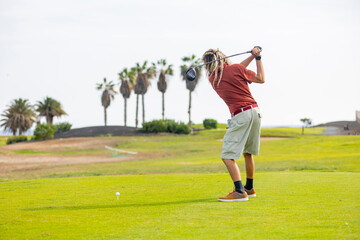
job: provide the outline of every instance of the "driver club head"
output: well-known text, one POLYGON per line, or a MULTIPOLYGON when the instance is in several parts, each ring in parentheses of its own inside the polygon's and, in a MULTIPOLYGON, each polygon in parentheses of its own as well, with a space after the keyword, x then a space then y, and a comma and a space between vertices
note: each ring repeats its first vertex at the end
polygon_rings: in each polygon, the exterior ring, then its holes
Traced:
POLYGON ((185 76, 188 81, 194 81, 196 77, 196 71, 194 67, 191 67, 186 71, 185 76))

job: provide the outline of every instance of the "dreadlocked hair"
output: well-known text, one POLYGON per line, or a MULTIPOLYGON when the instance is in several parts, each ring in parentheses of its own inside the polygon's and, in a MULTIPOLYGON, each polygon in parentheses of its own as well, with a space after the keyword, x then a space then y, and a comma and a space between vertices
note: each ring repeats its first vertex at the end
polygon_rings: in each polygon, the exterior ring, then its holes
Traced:
MULTIPOLYGON (((228 59, 226 58, 221 60, 215 61, 205 65, 205 68, 209 78, 214 72, 214 79, 212 83, 214 88, 215 88, 215 84, 217 80, 218 81, 216 87, 218 87, 221 81, 223 74, 224 65, 225 63, 230 65, 231 63, 232 62, 228 59), (219 74, 219 79, 218 77, 219 74)), ((226 57, 227 56, 218 49, 210 49, 204 53, 202 59, 203 63, 207 63, 208 62, 226 57)))

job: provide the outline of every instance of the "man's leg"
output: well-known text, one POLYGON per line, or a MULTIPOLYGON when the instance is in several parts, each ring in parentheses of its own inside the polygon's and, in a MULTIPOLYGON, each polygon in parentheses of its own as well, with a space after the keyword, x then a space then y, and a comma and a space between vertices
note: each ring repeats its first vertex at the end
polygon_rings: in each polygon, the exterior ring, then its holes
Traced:
POLYGON ((246 177, 247 175, 246 183, 245 187, 244 185, 245 190, 248 194, 249 197, 255 197, 256 195, 256 193, 254 189, 253 188, 253 182, 255 167, 253 156, 252 154, 244 153, 243 155, 245 159, 246 177))
POLYGON ((255 178, 254 177, 255 166, 253 156, 252 154, 244 153, 243 155, 245 159, 245 163, 246 173, 247 178, 251 179, 255 178))
POLYGON ((222 159, 222 160, 226 166, 231 177, 234 183, 236 193, 237 192, 243 193, 244 191, 243 185, 241 181, 241 178, 240 171, 237 164, 236 163, 233 159, 222 159))

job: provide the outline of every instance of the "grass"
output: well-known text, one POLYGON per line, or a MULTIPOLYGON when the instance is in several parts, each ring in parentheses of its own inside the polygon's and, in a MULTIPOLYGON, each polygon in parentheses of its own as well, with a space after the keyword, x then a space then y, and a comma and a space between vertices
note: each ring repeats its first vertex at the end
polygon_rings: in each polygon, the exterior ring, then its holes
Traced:
MULTIPOLYGON (((301 136, 302 134, 302 129, 300 128, 290 128, 280 127, 278 128, 263 128, 262 131, 262 136, 265 137, 292 137, 301 136)), ((304 131, 304 135, 322 135, 323 131, 324 133, 325 128, 319 127, 312 127, 310 128, 305 128, 304 131)))
MULTIPOLYGON (((261 154, 255 158, 256 168, 255 186, 257 191, 257 197, 241 203, 219 203, 216 199, 232 190, 232 183, 220 159, 221 141, 226 129, 221 128, 214 130, 201 131, 192 136, 174 135, 127 137, 120 137, 117 148, 137 152, 144 157, 137 161, 37 167, 14 171, 0 178, 9 180, 0 181, 0 239, 35 239, 45 237, 56 239, 223 239, 230 238, 273 239, 357 239, 360 234, 360 136, 320 136, 323 128, 305 129, 305 135, 301 135, 301 129, 280 128, 263 130, 263 135, 268 136, 285 137, 281 140, 261 141, 261 154), (118 201, 115 194, 118 190, 121 194, 118 201)), ((78 154, 75 149, 64 149, 60 154, 78 154)), ((21 151, 12 154, 32 154, 32 152, 21 151)), ((241 159, 239 166, 244 174, 244 167, 241 159)), ((89 150, 86 155, 98 154, 89 150)), ((35 154, 55 154, 47 152, 35 154)))
POLYGON ((6 145, 6 142, 8 137, 2 136, 0 136, 0 146, 2 146, 6 145))
MULTIPOLYGON (((201 129, 205 129, 203 125, 204 124, 192 124, 192 128, 201 129)), ((224 129, 227 127, 227 124, 219 123, 217 124, 217 128, 224 129)))
MULTIPOLYGON (((10 137, 8 136, 0 136, 0 146, 2 146, 6 145, 7 139, 10 137)), ((28 141, 32 139, 34 137, 32 136, 27 136, 28 141)))
POLYGON ((217 173, 108 176, 55 179, 44 179, 21 181, 8 181, 0 183, 1 196, 0 201, 1 210, 0 227, 1 239, 35 239, 48 236, 54 239, 214 239, 231 238, 235 234, 251 239, 355 239, 359 236, 360 216, 360 173, 279 172, 258 172, 256 183, 258 196, 244 203, 219 203, 215 199, 231 190, 232 184, 227 174, 217 173), (344 194, 333 189, 342 182, 351 182, 352 188, 344 194), (121 193, 119 200, 114 196, 117 190, 121 193))
MULTIPOLYGON (((127 137, 119 138, 118 148, 139 153, 144 157, 137 161, 122 161, 107 163, 86 164, 36 167, 23 170, 16 170, 10 174, 0 175, 1 179, 14 179, 45 178, 80 176, 93 176, 115 174, 140 174, 163 173, 196 173, 209 172, 215 173, 226 171, 220 159, 220 155, 222 143, 219 139, 223 138, 224 130, 200 131, 196 136, 175 135, 142 137, 127 137)), ((360 172, 360 138, 356 136, 316 136, 307 135, 270 141, 262 141, 260 155, 255 157, 257 171, 305 171, 360 172)), ((86 150, 77 152, 73 150, 53 153, 59 155, 65 155, 72 151, 76 155, 81 153, 92 155, 97 153, 86 150)), ((239 160, 240 169, 244 172, 243 160, 239 160)))

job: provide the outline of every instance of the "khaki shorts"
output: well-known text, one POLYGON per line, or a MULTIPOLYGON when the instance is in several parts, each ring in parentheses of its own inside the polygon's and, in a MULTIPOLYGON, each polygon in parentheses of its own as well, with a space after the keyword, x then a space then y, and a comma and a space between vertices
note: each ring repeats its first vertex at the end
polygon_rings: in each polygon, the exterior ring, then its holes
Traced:
POLYGON ((258 107, 256 107, 240 113, 233 117, 228 122, 228 129, 224 137, 223 142, 223 146, 221 156, 222 159, 239 159, 242 153, 247 153, 255 155, 259 155, 260 143, 261 119, 261 115, 260 111, 258 107))

